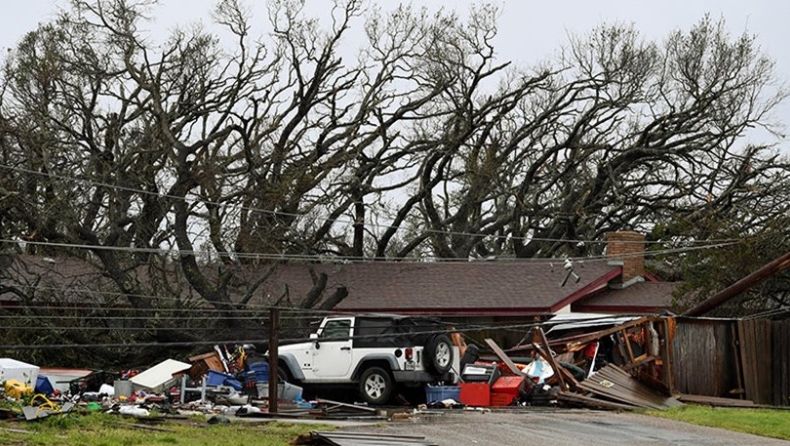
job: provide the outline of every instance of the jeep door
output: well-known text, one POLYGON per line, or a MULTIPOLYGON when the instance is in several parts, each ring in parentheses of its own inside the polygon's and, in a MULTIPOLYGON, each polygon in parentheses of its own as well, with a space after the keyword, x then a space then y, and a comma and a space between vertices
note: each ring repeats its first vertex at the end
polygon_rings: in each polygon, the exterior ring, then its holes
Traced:
POLYGON ((351 335, 352 337, 352 319, 334 319, 326 322, 320 333, 313 350, 313 372, 318 379, 345 377, 349 373, 352 362, 351 335))

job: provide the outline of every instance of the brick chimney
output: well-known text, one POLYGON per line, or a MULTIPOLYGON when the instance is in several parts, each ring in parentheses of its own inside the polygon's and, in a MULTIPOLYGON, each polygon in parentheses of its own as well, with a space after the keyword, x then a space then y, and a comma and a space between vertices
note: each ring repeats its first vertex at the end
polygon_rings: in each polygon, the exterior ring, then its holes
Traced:
POLYGON ((642 280, 644 275, 644 264, 645 236, 635 231, 615 231, 606 234, 607 246, 606 250, 609 260, 609 264, 622 264, 623 268, 622 277, 623 284, 642 280))

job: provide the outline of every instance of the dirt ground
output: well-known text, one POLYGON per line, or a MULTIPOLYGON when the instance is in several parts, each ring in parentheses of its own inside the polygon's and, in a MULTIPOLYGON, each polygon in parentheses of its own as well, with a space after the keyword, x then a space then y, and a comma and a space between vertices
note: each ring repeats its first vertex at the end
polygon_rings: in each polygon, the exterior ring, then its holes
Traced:
POLYGON ((343 428, 349 430, 397 435, 418 435, 444 446, 461 446, 465 445, 484 446, 536 445, 569 446, 662 445, 745 446, 790 445, 790 442, 712 428, 703 427, 675 421, 629 413, 616 413, 603 411, 538 409, 529 411, 503 412, 440 411, 434 415, 420 415, 407 420, 393 421, 373 426, 343 428))

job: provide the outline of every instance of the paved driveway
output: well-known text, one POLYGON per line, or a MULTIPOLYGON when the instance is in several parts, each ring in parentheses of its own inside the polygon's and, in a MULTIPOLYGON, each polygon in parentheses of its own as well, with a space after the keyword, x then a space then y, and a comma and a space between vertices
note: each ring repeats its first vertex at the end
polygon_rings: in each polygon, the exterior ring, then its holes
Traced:
POLYGON ((374 426, 347 428, 351 430, 399 435, 420 435, 443 446, 463 446, 467 445, 484 446, 548 445, 555 446, 672 445, 735 446, 790 445, 789 442, 668 420, 636 414, 580 410, 553 410, 539 409, 534 411, 504 412, 488 412, 446 411, 438 415, 422 415, 408 420, 394 421, 374 426))

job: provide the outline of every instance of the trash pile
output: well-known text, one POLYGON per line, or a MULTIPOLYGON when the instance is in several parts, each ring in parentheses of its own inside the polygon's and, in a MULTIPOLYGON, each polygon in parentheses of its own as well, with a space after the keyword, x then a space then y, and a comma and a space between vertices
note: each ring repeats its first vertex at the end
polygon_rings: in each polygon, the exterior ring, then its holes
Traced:
MULTIPOLYGON (((464 344, 458 385, 425 386, 425 404, 417 405, 417 411, 439 408, 470 408, 554 406, 623 410, 638 408, 663 409, 683 404, 672 396, 672 339, 674 319, 666 317, 596 317, 584 318, 575 315, 548 321, 548 331, 536 326, 517 346, 504 350, 490 338, 482 346, 464 344)), ((188 358, 189 362, 168 359, 148 369, 113 372, 78 369, 43 368, 8 358, 0 358, 0 419, 35 420, 76 410, 99 411, 131 416, 211 414, 220 417, 231 415, 241 417, 309 417, 319 419, 389 419, 387 412, 361 404, 349 404, 327 399, 303 400, 303 388, 287 382, 277 384, 278 408, 269 413, 269 367, 263 355, 258 355, 251 346, 236 346, 231 351, 217 345, 214 350, 188 358)))
MULTIPOLYGON (((251 346, 238 347, 231 353, 217 345, 214 351, 188 358, 190 363, 169 359, 144 370, 126 370, 119 372, 79 369, 49 368, 29 364, 10 358, 0 358, 0 419, 36 420, 73 411, 99 411, 137 417, 147 417, 153 414, 162 415, 190 414, 243 415, 266 412, 268 404, 268 364, 263 356, 257 356, 251 346)), ((302 403, 302 388, 288 383, 280 383, 279 399, 296 407, 302 403)))
POLYGON ((583 407, 599 409, 628 410, 638 408, 662 410, 683 404, 672 396, 671 348, 673 319, 661 317, 628 317, 606 318, 599 315, 586 317, 575 315, 566 321, 562 317, 550 324, 551 329, 546 332, 538 326, 517 346, 504 351, 491 339, 485 339, 486 349, 494 355, 486 359, 476 345, 466 346, 461 363, 461 381, 458 386, 442 386, 427 390, 428 408, 467 406, 483 407, 532 406, 561 405, 567 407, 583 407))

